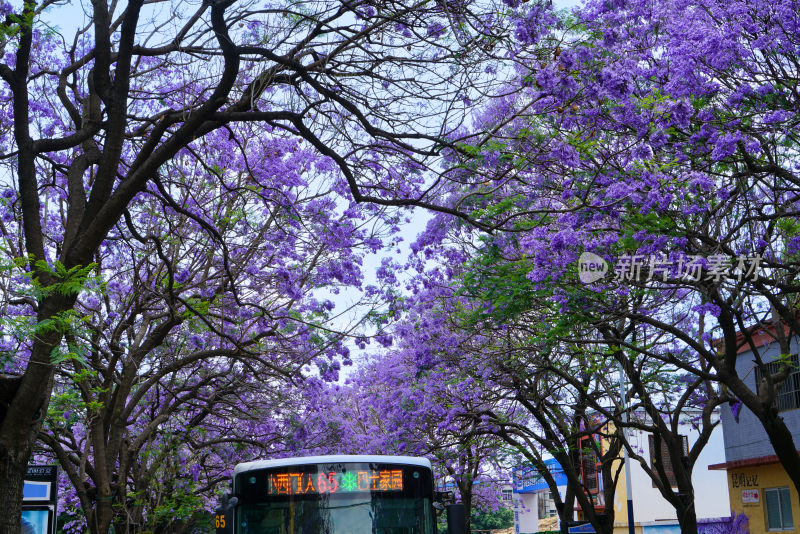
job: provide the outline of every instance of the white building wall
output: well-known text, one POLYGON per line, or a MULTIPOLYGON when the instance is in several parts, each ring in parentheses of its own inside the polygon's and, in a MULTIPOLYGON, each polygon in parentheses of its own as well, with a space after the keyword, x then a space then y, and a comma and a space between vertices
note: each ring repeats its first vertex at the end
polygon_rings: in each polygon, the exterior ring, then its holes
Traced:
POLYGON ((701 453, 695 466, 692 479, 695 493, 695 505, 698 511, 698 518, 710 518, 731 516, 731 512, 728 487, 727 472, 723 470, 708 470, 708 466, 725 462, 725 454, 722 427, 720 423, 711 436, 709 442, 701 453))
MULTIPOLYGON (((695 493, 695 504, 698 519, 730 516, 730 506, 728 496, 728 485, 725 471, 708 471, 708 465, 724 463, 725 459, 722 431, 719 425, 714 431, 695 464, 692 477, 695 493)), ((631 469, 633 492, 634 514, 636 523, 664 520, 676 520, 676 511, 663 497, 657 488, 652 487, 652 480, 637 461, 631 459, 631 469)), ((650 458, 648 434, 641 431, 629 431, 629 438, 634 449, 638 449, 644 458, 650 458)), ((616 510, 625 510, 626 492, 617 492, 616 498, 618 505, 616 510)), ((685 431, 690 447, 700 434, 687 426, 685 431)), ((617 517, 617 522, 626 521, 625 517, 617 517)), ((624 469, 620 477, 624 481, 624 469)))
POLYGON ((515 531, 518 534, 534 533, 538 531, 538 493, 514 493, 515 531))

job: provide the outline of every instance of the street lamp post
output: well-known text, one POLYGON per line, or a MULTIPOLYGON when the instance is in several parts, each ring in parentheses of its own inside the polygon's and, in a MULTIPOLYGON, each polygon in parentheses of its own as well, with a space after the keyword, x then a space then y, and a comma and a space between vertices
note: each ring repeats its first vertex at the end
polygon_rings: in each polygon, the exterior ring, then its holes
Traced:
MULTIPOLYGON (((623 444, 623 455, 625 472, 627 504, 628 530, 629 534, 635 534, 634 517, 632 493, 632 484, 631 477, 630 460, 627 448, 623 444)), ((625 414, 626 423, 630 423, 630 415, 627 409, 626 392, 624 377, 624 370, 621 362, 618 362, 619 366, 619 385, 621 400, 621 405, 625 414)), ((622 428, 623 439, 626 439, 626 428, 622 428)))

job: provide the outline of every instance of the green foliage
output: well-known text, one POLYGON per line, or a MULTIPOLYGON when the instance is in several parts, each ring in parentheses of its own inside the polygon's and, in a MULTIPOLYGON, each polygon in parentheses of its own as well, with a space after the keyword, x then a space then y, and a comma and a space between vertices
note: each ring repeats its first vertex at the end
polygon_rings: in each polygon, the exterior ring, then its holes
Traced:
POLYGON ((213 299, 211 300, 200 297, 195 297, 193 296, 186 299, 187 309, 183 312, 183 316, 186 320, 196 316, 203 316, 208 314, 211 306, 213 303, 213 299))
POLYGON ((44 287, 37 278, 32 281, 30 293, 39 301, 49 296, 56 294, 64 296, 76 296, 85 291, 101 292, 104 288, 101 278, 90 275, 97 267, 97 263, 92 263, 85 266, 75 266, 68 269, 58 260, 54 261, 52 265, 44 260, 35 260, 34 267, 40 273, 47 273, 55 282, 44 287))
MULTIPOLYGON (((472 259, 460 282, 460 293, 477 299, 481 302, 491 303, 494 309, 489 315, 499 321, 515 316, 529 309, 532 303, 541 292, 534 289, 527 275, 530 271, 530 263, 524 258, 514 261, 508 261, 501 257, 499 247, 489 242, 488 246, 472 259)), ((484 310, 471 310, 463 312, 462 317, 469 325, 485 318, 487 314, 484 310)))
POLYGON ((472 216, 477 219, 493 219, 501 215, 511 212, 517 205, 524 200, 524 196, 521 194, 517 195, 511 195, 489 205, 483 208, 478 209, 473 212, 472 216))
MULTIPOLYGON (((105 284, 99 275, 94 274, 98 264, 93 263, 83 266, 75 266, 68 269, 59 261, 49 263, 43 260, 35 260, 31 257, 18 257, 0 264, 0 271, 6 271, 11 279, 17 278, 18 282, 11 289, 21 302, 40 303, 53 296, 76 297, 84 292, 103 293, 105 284), (42 277, 48 279, 47 285, 41 282, 42 277), (28 268, 35 269, 35 276, 28 268)), ((37 321, 34 314, 5 314, 0 317, 0 328, 4 334, 21 341, 54 333, 64 340, 51 351, 50 358, 52 364, 57 365, 67 361, 75 361, 85 367, 87 348, 73 340, 81 339, 88 317, 82 316, 73 308, 37 321)), ((0 361, 10 361, 17 355, 4 351, 0 356, 0 361)))
POLYGON ((168 524, 178 520, 185 520, 189 519, 196 514, 198 510, 203 510, 204 504, 202 499, 194 490, 194 488, 181 488, 180 490, 171 492, 165 495, 164 500, 154 509, 155 518, 158 524, 168 524))
POLYGON ((514 515, 512 509, 502 507, 496 511, 485 511, 473 509, 471 515, 470 524, 471 530, 484 530, 505 529, 514 525, 514 515))
MULTIPOLYGON (((75 360, 83 367, 88 367, 86 360, 87 348, 79 344, 68 342, 60 345, 54 348, 50 355, 50 360, 53 365, 57 365, 66 361, 75 360)), ((71 324, 62 325, 62 334, 68 332, 76 333, 77 328, 73 328, 71 324)), ((78 314, 72 314, 64 313, 68 316, 78 314)))
POLYGON ((85 405, 81 400, 79 392, 75 389, 66 389, 65 391, 53 393, 48 407, 47 420, 49 424, 57 427, 64 426, 68 428, 73 424, 81 420, 81 412, 85 410, 85 405))
POLYGON ((800 222, 798 219, 787 217, 778 220, 777 223, 779 229, 785 236, 790 237, 794 237, 800 234, 800 222))
MULTIPOLYGON (((128 491, 127 500, 138 506, 143 506, 152 511, 152 515, 148 514, 147 521, 143 526, 143 533, 175 530, 180 531, 182 525, 187 526, 186 532, 212 532, 212 517, 204 511, 205 504, 197 482, 184 470, 185 465, 192 460, 181 455, 179 450, 183 439, 182 434, 165 431, 160 441, 153 442, 151 447, 142 451, 140 457, 142 465, 146 467, 149 484, 144 491, 128 491)), ((125 509, 117 504, 117 513, 125 514, 125 509)))
POLYGON ((792 354, 780 354, 775 360, 781 362, 781 368, 786 367, 784 366, 793 368, 797 367, 792 363, 792 354))
POLYGON ((5 22, 0 23, 0 36, 5 39, 11 38, 17 36, 23 29, 32 28, 35 12, 26 10, 21 15, 12 13, 12 14, 7 15, 5 22))

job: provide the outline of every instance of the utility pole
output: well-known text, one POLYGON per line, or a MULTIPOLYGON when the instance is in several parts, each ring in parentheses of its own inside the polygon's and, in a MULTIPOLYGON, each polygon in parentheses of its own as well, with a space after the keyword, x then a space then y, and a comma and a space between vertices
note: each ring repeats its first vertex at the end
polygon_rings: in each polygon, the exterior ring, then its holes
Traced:
MULTIPOLYGON (((628 531, 629 534, 635 534, 633 503, 632 495, 633 494, 631 477, 630 460, 627 448, 623 444, 623 452, 626 486, 627 505, 628 531)), ((626 394, 626 390, 624 378, 624 370, 621 362, 618 362, 619 368, 619 387, 621 399, 621 404, 625 417, 626 424, 630 422, 630 415, 627 408, 626 394)), ((623 439, 627 441, 626 432, 626 428, 622 428, 623 439)))

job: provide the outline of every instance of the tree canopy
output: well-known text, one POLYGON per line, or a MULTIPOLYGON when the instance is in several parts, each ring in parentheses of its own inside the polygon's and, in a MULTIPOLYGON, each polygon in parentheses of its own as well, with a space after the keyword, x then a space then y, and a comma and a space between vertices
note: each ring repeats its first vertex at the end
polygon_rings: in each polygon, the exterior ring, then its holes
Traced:
POLYGON ((86 3, 84 28, 52 28, 43 15, 64 7, 47 0, 0 5, 0 163, 4 170, 0 195, 0 358, 0 506, 0 531, 18 532, 22 476, 32 454, 58 459, 67 476, 63 493, 75 517, 66 530, 205 529, 200 509, 210 509, 234 463, 255 457, 334 452, 377 452, 427 455, 468 506, 494 507, 509 462, 529 463, 556 489, 543 461, 557 457, 568 481, 566 495, 555 494, 566 520, 577 503, 599 532, 611 531, 614 518, 594 512, 599 499, 613 501, 623 450, 641 463, 689 533, 694 532, 692 468, 726 404, 741 403, 757 416, 794 484, 800 489, 800 456, 775 400, 791 371, 791 339, 800 333, 797 298, 800 263, 798 104, 800 13, 795 0, 588 0, 568 13, 542 1, 440 0, 333 0, 86 3), (652 469, 626 438, 628 428, 652 432, 675 468, 676 492, 658 461, 652 469), (430 217, 405 258, 387 255, 405 236, 411 208, 426 210, 430 217), (736 370, 737 355, 749 348, 763 381, 754 390, 736 370), (595 458, 604 493, 590 489, 581 464, 595 458), (770 364, 756 336, 766 336, 780 349, 779 365, 770 364), (690 424, 701 438, 684 452, 680 426, 690 424), (347 293, 353 306, 343 310, 337 295, 347 293), (587 277, 587 260, 605 269, 587 277))

